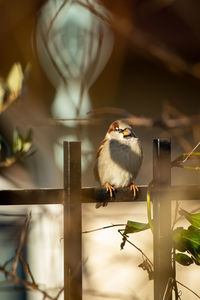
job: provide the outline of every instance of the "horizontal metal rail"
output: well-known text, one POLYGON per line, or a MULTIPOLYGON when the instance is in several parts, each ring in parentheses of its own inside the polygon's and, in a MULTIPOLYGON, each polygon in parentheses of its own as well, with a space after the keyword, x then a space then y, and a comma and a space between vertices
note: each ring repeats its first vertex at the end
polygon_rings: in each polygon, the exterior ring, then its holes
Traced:
MULTIPOLYGON (((63 204, 64 194, 63 189, 15 189, 11 190, 0 190, 0 205, 32 205, 59 204, 63 204)), ((136 199, 132 199, 131 193, 129 189, 118 189, 112 201, 110 201, 109 196, 104 189, 86 187, 81 189, 81 203, 95 203, 103 200, 113 202, 129 202, 146 201, 146 196, 148 187, 147 185, 138 186, 139 192, 136 199)), ((184 185, 178 185, 160 189, 159 190, 164 193, 167 193, 171 200, 200 200, 200 186, 198 185, 182 186, 184 185)), ((157 193, 159 188, 151 188, 151 194, 157 193)))

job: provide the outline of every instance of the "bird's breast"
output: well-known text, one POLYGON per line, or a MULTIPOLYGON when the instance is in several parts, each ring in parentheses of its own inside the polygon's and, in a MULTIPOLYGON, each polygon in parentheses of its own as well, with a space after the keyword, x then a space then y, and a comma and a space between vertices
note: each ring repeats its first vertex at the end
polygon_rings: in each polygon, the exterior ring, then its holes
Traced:
POLYGON ((142 159, 142 150, 140 142, 137 138, 131 138, 124 141, 120 141, 115 139, 108 140, 105 144, 99 156, 97 163, 98 173, 101 184, 103 185, 107 182, 118 187, 123 187, 129 185, 134 178, 136 177, 140 167, 142 159))

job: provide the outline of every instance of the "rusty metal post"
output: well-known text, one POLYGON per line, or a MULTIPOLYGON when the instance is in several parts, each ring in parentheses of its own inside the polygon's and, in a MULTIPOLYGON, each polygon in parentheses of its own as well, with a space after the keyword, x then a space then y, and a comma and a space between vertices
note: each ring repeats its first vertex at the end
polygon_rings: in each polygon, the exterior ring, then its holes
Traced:
MULTIPOLYGON (((162 300, 168 283, 169 278, 172 276, 172 272, 171 253, 172 249, 171 234, 171 201, 168 196, 162 192, 162 188, 169 186, 171 183, 171 142, 167 140, 153 139, 153 180, 154 184, 153 203, 153 211, 154 233, 153 237, 154 255, 154 300, 162 300)), ((168 289, 168 298, 166 299, 172 300, 172 291, 168 289)))
POLYGON ((82 263, 81 226, 81 142, 64 142, 64 210, 64 300, 82 300, 82 263))

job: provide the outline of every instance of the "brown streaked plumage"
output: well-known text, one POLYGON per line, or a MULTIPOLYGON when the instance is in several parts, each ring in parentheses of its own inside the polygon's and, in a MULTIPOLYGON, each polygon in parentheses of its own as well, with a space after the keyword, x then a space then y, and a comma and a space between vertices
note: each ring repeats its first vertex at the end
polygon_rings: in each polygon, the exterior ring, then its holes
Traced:
POLYGON ((95 168, 94 171, 96 179, 99 181, 100 185, 105 187, 108 192, 110 193, 110 197, 112 197, 116 188, 119 188, 129 186, 135 198, 138 189, 133 183, 139 171, 142 161, 142 149, 140 141, 136 136, 133 131, 132 124, 131 126, 127 120, 117 120, 111 124, 105 137, 98 148, 95 168))

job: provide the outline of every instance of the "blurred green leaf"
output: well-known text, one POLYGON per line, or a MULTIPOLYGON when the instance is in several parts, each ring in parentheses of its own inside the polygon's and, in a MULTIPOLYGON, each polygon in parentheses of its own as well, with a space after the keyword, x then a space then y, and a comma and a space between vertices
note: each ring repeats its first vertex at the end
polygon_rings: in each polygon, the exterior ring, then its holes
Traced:
POLYGON ((187 245, 186 247, 185 242, 186 241, 182 240, 182 237, 184 229, 183 227, 180 227, 176 228, 173 232, 173 239, 175 246, 175 248, 181 252, 185 252, 187 249, 187 245))
POLYGON ((151 230, 153 234, 153 225, 151 217, 151 201, 150 192, 148 188, 147 193, 147 213, 149 225, 151 229, 151 230))
POLYGON ((182 265, 187 266, 188 266, 193 263, 193 259, 189 256, 185 254, 181 253, 176 253, 175 256, 176 263, 177 262, 182 265))
POLYGON ((22 151, 27 153, 31 148, 32 146, 32 136, 33 134, 31 129, 29 129, 25 138, 24 137, 23 147, 22 151))
POLYGON ((126 225, 124 234, 135 233, 135 232, 139 232, 150 228, 149 224, 148 223, 144 223, 136 222, 128 220, 126 225))
POLYGON ((197 171, 200 171, 200 167, 196 166, 198 167, 185 166, 181 166, 181 168, 186 169, 197 171))
POLYGON ((171 162, 172 167, 179 167, 185 169, 193 170, 198 171, 200 170, 200 167, 198 166, 187 166, 184 164, 186 159, 187 159, 187 161, 195 160, 199 160, 200 158, 200 152, 193 152, 191 153, 185 153, 181 155, 171 162))
POLYGON ((0 108, 1 110, 4 104, 5 100, 7 94, 6 85, 3 79, 0 78, 0 108))
POLYGON ((15 154, 21 151, 22 149, 22 147, 23 143, 22 138, 19 132, 18 128, 15 128, 13 132, 13 153, 15 154))
POLYGON ((199 228, 200 228, 200 213, 198 213, 192 214, 184 210, 185 209, 180 209, 179 212, 180 215, 185 217, 194 227, 199 228))
POLYGON ((11 94, 18 96, 20 94, 22 87, 24 77, 21 65, 20 63, 14 63, 8 75, 6 83, 7 83, 7 86, 10 93, 11 94))
POLYGON ((185 252, 186 251, 192 255, 196 264, 200 264, 200 231, 199 229, 192 226, 190 226, 187 230, 182 227, 180 227, 174 230, 173 233, 173 239, 175 247, 175 248, 181 252, 185 252))
POLYGON ((6 80, 4 78, 0 78, 0 113, 2 113, 15 101, 22 95, 25 88, 25 83, 27 79, 28 75, 30 71, 30 64, 28 64, 23 72, 21 64, 17 62, 13 64, 10 70, 6 80))
POLYGON ((23 152, 28 152, 30 149, 32 145, 32 143, 31 142, 27 142, 23 144, 23 152))
POLYGON ((194 152, 190 153, 184 153, 183 155, 187 157, 189 158, 187 159, 193 159, 193 156, 198 156, 195 158, 200 158, 200 152, 194 152))
POLYGON ((16 154, 24 154, 29 152, 32 146, 32 131, 33 130, 29 129, 26 136, 24 137, 20 134, 18 129, 16 128, 13 133, 13 153, 16 154))

